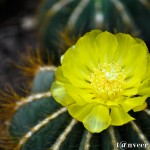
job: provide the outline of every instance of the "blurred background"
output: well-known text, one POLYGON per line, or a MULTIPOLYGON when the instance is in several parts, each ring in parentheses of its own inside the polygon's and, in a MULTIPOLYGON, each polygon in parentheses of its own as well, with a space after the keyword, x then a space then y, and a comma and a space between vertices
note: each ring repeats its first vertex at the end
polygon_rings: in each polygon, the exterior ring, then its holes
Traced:
POLYGON ((22 77, 20 77, 20 74, 17 68, 13 65, 14 63, 19 65, 22 61, 20 57, 20 55, 26 53, 27 49, 30 48, 34 50, 38 47, 37 36, 37 22, 36 17, 37 13, 37 9, 39 1, 37 0, 27 0, 23 1, 17 0, 0 0, 0 89, 4 90, 8 88, 8 84, 15 88, 22 88, 22 86, 24 86, 25 82, 22 82, 22 77))

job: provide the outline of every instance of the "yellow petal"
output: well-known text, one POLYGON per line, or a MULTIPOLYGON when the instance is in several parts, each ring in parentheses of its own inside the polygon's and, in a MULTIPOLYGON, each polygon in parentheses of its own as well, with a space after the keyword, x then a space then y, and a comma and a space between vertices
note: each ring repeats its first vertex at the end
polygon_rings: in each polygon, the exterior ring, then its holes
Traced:
POLYGON ((124 112, 127 112, 136 107, 139 106, 144 105, 142 104, 146 101, 147 97, 148 96, 144 96, 142 97, 138 97, 128 98, 121 104, 122 108, 126 111, 124 112))
POLYGON ((55 72, 55 79, 60 82, 64 83, 68 83, 68 80, 64 77, 61 66, 60 67, 59 66, 55 72))
POLYGON ((140 45, 145 48, 147 52, 149 52, 147 47, 144 41, 138 38, 134 38, 138 44, 142 44, 140 45))
POLYGON ((144 47, 139 44, 135 44, 137 45, 133 45, 129 50, 128 57, 126 61, 126 67, 125 67, 127 74, 127 76, 136 75, 135 77, 140 77, 141 80, 141 77, 145 74, 147 67, 147 49, 146 51, 145 47, 144 47))
POLYGON ((53 83, 51 89, 52 96, 53 96, 56 101, 64 106, 70 105, 70 104, 74 103, 74 101, 66 92, 65 87, 64 89, 64 84, 60 82, 57 81, 53 83))
POLYGON ((134 112, 140 111, 145 109, 147 107, 147 103, 145 101, 144 104, 136 107, 134 108, 133 109, 134 112))
POLYGON ((130 57, 126 59, 127 63, 126 61, 125 72, 126 70, 125 76, 126 74, 124 89, 125 89, 124 92, 126 92, 125 96, 132 96, 131 93, 133 93, 133 95, 136 95, 138 91, 138 89, 140 86, 141 80, 145 74, 146 73, 147 65, 147 53, 145 49, 143 49, 143 47, 139 44, 137 44, 133 46, 130 49, 130 53, 128 53, 130 57), (129 94, 127 94, 128 91, 129 94), (126 91, 127 88, 127 92, 126 91))
POLYGON ((132 117, 126 112, 121 108, 119 107, 113 107, 111 108, 111 112, 110 116, 112 120, 111 123, 111 125, 119 126, 127 123, 135 119, 132 117))
POLYGON ((145 74, 142 80, 142 84, 143 83, 147 82, 147 80, 150 80, 150 54, 148 52, 147 57, 147 69, 145 74))
POLYGON ((130 47, 138 43, 128 34, 118 33, 117 35, 116 33, 116 37, 118 42, 118 46, 114 56, 113 60, 119 64, 119 65, 123 67, 124 66, 126 65, 126 61, 125 61, 129 56, 128 54, 130 47))
POLYGON ((98 49, 98 52, 96 46, 95 42, 95 38, 103 32, 98 30, 97 30, 93 30, 95 31, 92 31, 86 34, 78 40, 78 41, 75 47, 76 51, 76 53, 78 56, 78 61, 79 61, 83 64, 87 66, 92 72, 96 66, 100 63, 99 62, 98 56, 100 51, 98 49))
POLYGON ((115 63, 116 62, 124 68, 126 72, 126 76, 125 78, 126 82, 125 89, 129 89, 130 89, 129 91, 127 90, 126 93, 127 94, 128 92, 130 97, 133 92, 133 95, 137 94, 137 90, 141 81, 142 76, 144 75, 146 71, 147 61, 147 56, 148 52, 147 48, 145 44, 142 40, 132 38, 130 35, 126 34, 118 33, 120 34, 116 34, 117 39, 118 43, 118 47, 115 54, 114 59, 115 63))
MULTIPOLYGON (((65 77, 66 78, 74 85, 78 86, 79 87, 85 87, 89 86, 90 74, 91 74, 87 67, 79 61, 78 55, 76 55, 76 51, 71 49, 70 49, 65 53, 62 65, 62 70, 63 74, 65 77)), ((84 58, 82 60, 84 63, 84 58)))
POLYGON ((145 95, 149 97, 150 97, 150 80, 146 80, 148 81, 145 83, 139 88, 138 93, 140 95, 145 95))
POLYGON ((56 101, 64 106, 70 105, 70 104, 74 103, 74 101, 67 93, 64 85, 67 83, 68 85, 69 83, 69 82, 64 76, 62 72, 62 71, 61 67, 58 67, 55 73, 55 76, 56 80, 52 85, 50 90, 52 94, 52 95, 56 101))
POLYGON ((91 103, 93 104, 88 104, 81 106, 77 104, 73 104, 69 106, 68 105, 68 110, 71 116, 72 116, 79 121, 81 121, 82 122, 84 118, 88 115, 96 104, 97 103, 91 103))
POLYGON ((90 89, 86 89, 80 88, 67 84, 64 85, 67 92, 74 100, 77 104, 82 105, 84 105, 86 103, 90 103, 90 102, 94 96, 90 91, 90 89))
POLYGON ((143 76, 142 82, 138 91, 138 94, 141 95, 145 95, 150 96, 150 54, 148 54, 147 59, 147 67, 148 65, 147 70, 144 77, 143 76))
MULTIPOLYGON (((134 87, 130 86, 132 87, 128 86, 130 87, 125 88, 122 94, 122 95, 130 97, 136 95, 137 95, 139 87, 134 86, 136 87, 132 86, 134 87)), ((141 85, 137 83, 137 86, 141 85)))
POLYGON ((97 36, 95 40, 96 40, 97 51, 99 51, 99 55, 96 57, 99 57, 101 63, 111 63, 113 60, 114 55, 116 51, 118 44, 117 40, 115 36, 115 35, 112 34, 108 32, 105 32, 101 33, 101 34, 97 36))
POLYGON ((93 133, 98 133, 106 129, 110 125, 111 119, 109 115, 109 109, 107 107, 100 105, 93 107, 93 109, 89 114, 89 115, 84 118, 83 123, 86 129, 93 133))

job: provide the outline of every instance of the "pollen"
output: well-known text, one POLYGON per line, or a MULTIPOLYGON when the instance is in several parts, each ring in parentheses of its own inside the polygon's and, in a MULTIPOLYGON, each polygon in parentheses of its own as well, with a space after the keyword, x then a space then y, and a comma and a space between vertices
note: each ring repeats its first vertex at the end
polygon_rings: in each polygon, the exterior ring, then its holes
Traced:
POLYGON ((93 90, 97 97, 99 97, 104 100, 107 101, 107 100, 111 100, 113 101, 122 94, 124 85, 125 83, 124 84, 125 73, 124 69, 123 69, 117 64, 113 62, 109 64, 99 64, 98 66, 91 75, 91 83, 93 90))

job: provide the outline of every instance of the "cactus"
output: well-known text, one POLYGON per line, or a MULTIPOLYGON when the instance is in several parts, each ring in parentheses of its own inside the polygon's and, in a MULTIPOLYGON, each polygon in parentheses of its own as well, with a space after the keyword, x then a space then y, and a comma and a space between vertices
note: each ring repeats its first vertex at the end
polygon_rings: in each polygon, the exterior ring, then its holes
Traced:
POLYGON ((58 0, 60 1, 52 0, 45 0, 43 4, 40 9, 39 22, 41 32, 41 40, 44 47, 50 50, 50 53, 54 63, 58 65, 59 59, 63 52, 75 42, 78 38, 80 36, 92 29, 98 29, 105 30, 113 32, 118 32, 129 33, 136 36, 142 38, 149 45, 150 34, 149 25, 150 27, 150 22, 149 18, 150 14, 150 4, 149 0, 58 0))
MULTIPOLYGON (((56 68, 49 63, 46 66, 41 59, 34 56, 25 58, 28 66, 24 66, 23 70, 26 76, 33 78, 32 84, 29 79, 29 83, 31 86, 31 90, 26 92, 25 97, 17 93, 12 89, 8 89, 8 93, 0 93, 0 124, 1 122, 0 131, 0 148, 7 150, 88 150, 97 150, 101 149, 114 150, 125 148, 120 143, 124 141, 130 144, 133 143, 147 145, 143 149, 149 149, 150 143, 149 144, 150 136, 150 123, 149 119, 150 115, 150 99, 147 98, 148 108, 138 113, 130 112, 136 120, 119 127, 110 127, 100 133, 91 133, 85 129, 81 123, 71 117, 67 111, 67 109, 56 102, 49 91, 53 81, 55 80, 54 73, 56 68)), ((125 0, 127 1, 119 0, 81 0, 83 1, 75 0, 45 0, 41 9, 40 16, 41 37, 43 48, 48 48, 50 53, 51 60, 53 64, 58 65, 59 63, 61 54, 76 41, 79 36, 92 29, 97 28, 114 32, 124 32, 136 35, 143 38, 147 43, 150 35, 148 28, 150 24, 149 18, 149 4, 147 0, 141 0, 137 1, 133 0, 125 0), (136 16, 135 13, 139 13, 140 17, 136 16), (134 10, 132 8, 140 8, 134 10)), ((135 145, 130 145, 133 150, 135 145)))

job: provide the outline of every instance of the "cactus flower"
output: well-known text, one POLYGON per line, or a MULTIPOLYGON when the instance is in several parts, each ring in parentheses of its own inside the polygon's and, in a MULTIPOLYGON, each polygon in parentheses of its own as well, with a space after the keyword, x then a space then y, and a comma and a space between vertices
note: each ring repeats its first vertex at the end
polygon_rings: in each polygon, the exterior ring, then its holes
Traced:
POLYGON ((113 34, 108 32, 104 32, 97 30, 93 30, 82 37, 78 40, 76 44, 67 50, 62 59, 61 64, 56 71, 55 75, 56 79, 51 88, 51 92, 55 100, 59 103, 66 107, 67 107, 68 111, 72 117, 83 123, 86 129, 93 133, 98 133, 109 127, 111 125, 116 126, 120 126, 134 120, 134 119, 129 113, 130 110, 136 111, 140 111, 146 108, 147 105, 146 100, 150 95, 150 55, 147 48, 145 44, 142 40, 136 38, 132 38, 130 35, 121 33, 113 34))

